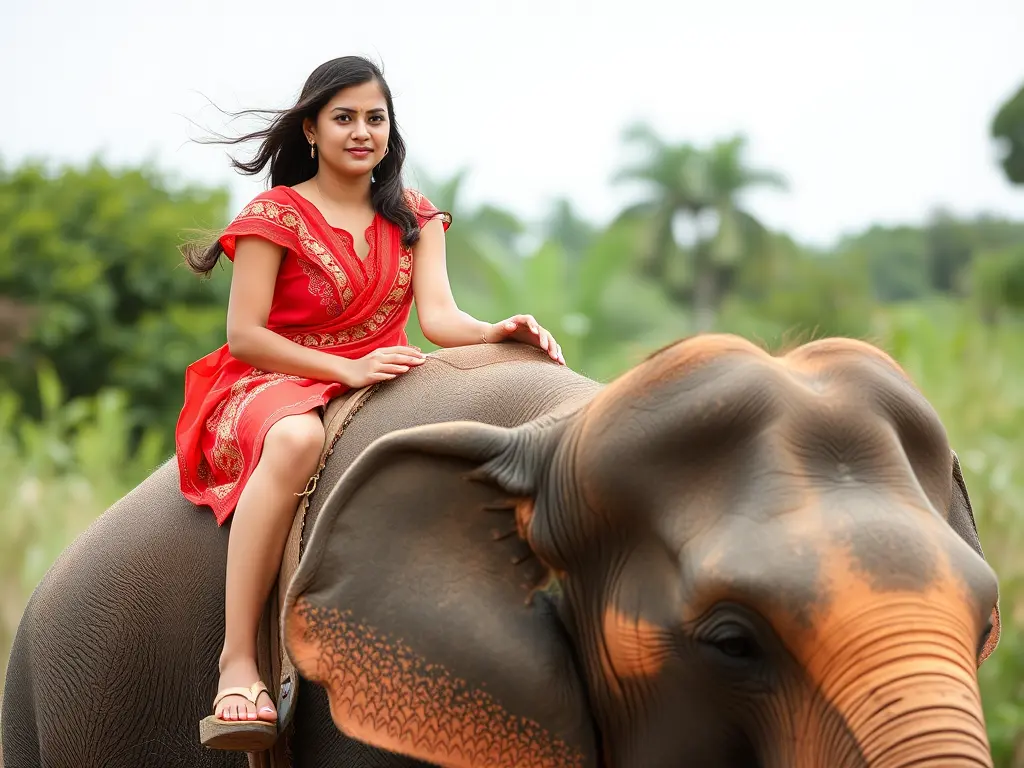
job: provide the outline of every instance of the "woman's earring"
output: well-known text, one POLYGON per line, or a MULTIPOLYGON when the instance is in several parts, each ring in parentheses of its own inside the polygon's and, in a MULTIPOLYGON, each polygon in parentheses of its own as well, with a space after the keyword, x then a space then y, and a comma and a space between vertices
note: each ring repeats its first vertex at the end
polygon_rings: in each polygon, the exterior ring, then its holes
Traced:
MULTIPOLYGON (((374 171, 378 170, 383 162, 383 158, 387 155, 388 149, 386 146, 385 152, 380 163, 373 169, 374 171)), ((375 176, 372 170, 371 175, 371 183, 375 183, 375 176)))
POLYGON ((311 152, 310 157, 311 155, 311 159, 315 159, 315 142, 310 142, 311 152))

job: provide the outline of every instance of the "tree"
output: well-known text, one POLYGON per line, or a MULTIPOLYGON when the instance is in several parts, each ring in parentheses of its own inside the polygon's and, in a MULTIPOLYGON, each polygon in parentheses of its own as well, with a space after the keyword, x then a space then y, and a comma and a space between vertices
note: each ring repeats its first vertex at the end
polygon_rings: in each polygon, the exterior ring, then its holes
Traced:
POLYGON ((91 395, 109 387, 131 392, 131 416, 135 424, 161 423, 170 429, 182 402, 184 369, 189 363, 223 343, 228 279, 226 272, 205 282, 186 269, 178 249, 191 230, 216 230, 226 222, 228 192, 223 189, 171 185, 150 167, 114 170, 95 160, 82 167, 64 166, 53 171, 36 162, 9 169, 0 165, 0 306, 1 340, 0 372, 34 416, 42 413, 36 383, 39 363, 51 364, 70 398, 91 395))
POLYGON ((742 260, 755 257, 765 233, 765 228, 754 216, 740 206, 740 197, 744 191, 761 185, 784 190, 785 180, 776 172, 748 167, 742 157, 747 141, 740 135, 716 142, 704 150, 689 143, 669 144, 646 125, 635 125, 626 131, 627 142, 640 146, 644 153, 642 161, 619 171, 616 181, 637 181, 648 189, 648 197, 627 211, 627 215, 641 214, 651 220, 653 240, 643 266, 644 273, 663 284, 677 303, 691 303, 695 328, 699 331, 710 329, 722 298, 742 260), (670 262, 675 254, 688 251, 689 273, 685 283, 670 280, 670 262), (678 242, 676 235, 681 225, 689 225, 692 237, 688 247, 678 242))
POLYGON ((905 301, 923 298, 928 295, 930 286, 928 249, 924 233, 921 228, 907 225, 894 226, 872 225, 862 233, 843 238, 836 249, 840 257, 852 253, 863 253, 875 298, 883 303, 905 301))
POLYGON ((1002 157, 1000 161, 1005 175, 1012 184, 1024 184, 1024 85, 1000 107, 991 124, 991 135, 999 143, 1002 157))
POLYGON ((599 234, 597 228, 579 216, 569 200, 563 198, 555 201, 543 226, 544 235, 560 245, 565 251, 569 258, 574 260, 580 258, 594 242, 599 234))
POLYGON ((961 290, 961 275, 969 264, 972 256, 972 247, 966 227, 947 211, 939 210, 933 214, 925 229, 925 237, 932 290, 945 294, 959 294, 961 290))
POLYGON ((981 251, 974 260, 970 273, 972 295, 984 322, 989 325, 995 325, 1007 312, 1019 315, 1024 311, 1024 242, 1015 246, 981 251))

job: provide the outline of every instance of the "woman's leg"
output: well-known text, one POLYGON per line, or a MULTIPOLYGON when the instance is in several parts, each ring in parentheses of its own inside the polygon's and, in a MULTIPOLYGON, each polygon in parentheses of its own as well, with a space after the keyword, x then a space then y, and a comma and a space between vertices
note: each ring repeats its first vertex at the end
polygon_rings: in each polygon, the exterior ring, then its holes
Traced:
MULTIPOLYGON (((257 644, 258 624, 273 584, 279 572, 285 543, 300 499, 295 496, 304 489, 310 476, 315 473, 325 438, 324 428, 318 411, 313 411, 283 418, 267 431, 260 460, 250 477, 233 512, 228 545, 225 590, 225 638, 220 661, 219 690, 236 686, 247 688, 259 679, 257 663, 257 644)), ((276 711, 269 696, 263 693, 258 700, 258 708, 245 698, 235 695, 225 697, 218 705, 216 714, 224 720, 276 720, 276 711)))

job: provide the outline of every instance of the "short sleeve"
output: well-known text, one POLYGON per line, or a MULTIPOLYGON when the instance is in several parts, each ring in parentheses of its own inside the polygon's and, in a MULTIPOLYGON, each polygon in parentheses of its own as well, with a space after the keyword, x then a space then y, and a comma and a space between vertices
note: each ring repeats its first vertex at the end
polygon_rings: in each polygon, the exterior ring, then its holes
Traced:
POLYGON ((251 200, 239 213, 219 237, 219 241, 228 259, 234 261, 237 238, 241 236, 255 235, 288 249, 295 251, 300 251, 298 233, 301 220, 298 212, 287 198, 283 198, 275 188, 261 193, 251 200))
POLYGON ((448 212, 442 211, 435 207, 423 193, 414 189, 405 189, 405 200, 415 215, 421 229, 426 223, 434 218, 440 217, 445 231, 447 231, 452 221, 452 215, 448 212))

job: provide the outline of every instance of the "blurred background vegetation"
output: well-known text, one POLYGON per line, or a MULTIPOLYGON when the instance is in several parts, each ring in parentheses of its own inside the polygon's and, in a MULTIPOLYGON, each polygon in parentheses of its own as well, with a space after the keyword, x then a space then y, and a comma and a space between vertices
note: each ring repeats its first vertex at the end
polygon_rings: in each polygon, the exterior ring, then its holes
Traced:
MULTIPOLYGON (((462 197, 466 173, 417 183, 434 202, 455 216, 448 240, 450 274, 461 307, 489 321, 527 310, 554 331, 572 368, 600 380, 609 380, 666 342, 703 330, 733 331, 772 347, 838 333, 876 342, 905 365, 938 410, 962 459, 986 555, 1000 576, 1004 625, 1001 646, 980 674, 996 765, 1024 767, 1024 563, 1019 556, 1024 535, 1024 222, 984 216, 966 219, 938 209, 925 222, 871 227, 823 250, 808 248, 744 209, 744 192, 761 186, 786 195, 785 167, 755 168, 747 163, 743 136, 727 136, 706 146, 672 142, 639 124, 623 137, 642 157, 610 180, 639 190, 635 202, 604 227, 589 222, 565 200, 554 204, 546 221, 529 223, 495 205, 467 206, 462 197)), ((63 548, 93 519, 171 454, 186 365, 223 342, 229 269, 218 269, 210 281, 200 281, 183 267, 177 248, 192 230, 221 228, 232 216, 227 189, 172 183, 151 167, 115 168, 96 161, 80 166, 0 165, 0 561, 0 687, 13 633, 30 591, 63 548)), ((994 112, 991 131, 1006 178, 1024 186, 1024 89, 994 112)), ((413 327, 413 342, 432 348, 413 327)))

